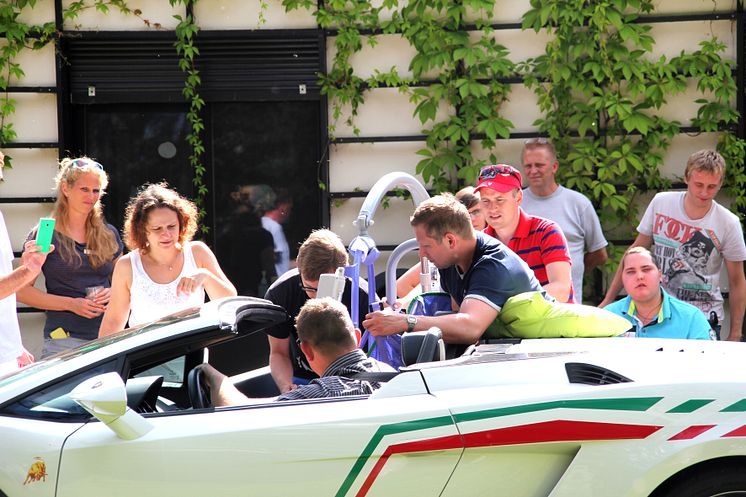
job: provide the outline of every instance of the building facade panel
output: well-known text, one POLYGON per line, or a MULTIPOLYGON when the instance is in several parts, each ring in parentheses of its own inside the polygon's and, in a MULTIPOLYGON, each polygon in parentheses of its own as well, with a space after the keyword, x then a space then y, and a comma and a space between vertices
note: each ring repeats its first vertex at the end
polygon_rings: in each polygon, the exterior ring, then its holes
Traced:
POLYGON ((194 15, 202 29, 215 30, 248 29, 299 29, 306 28, 313 29, 317 26, 313 13, 303 9, 297 9, 286 13, 280 0, 251 1, 241 0, 200 0, 194 7, 194 15), (267 8, 262 7, 263 3, 267 8))
MULTIPOLYGON (((205 158, 208 170, 208 219, 221 218, 230 198, 230 185, 214 184, 235 170, 242 172, 240 184, 267 183, 278 170, 290 185, 302 175, 285 174, 287 167, 303 170, 304 185, 296 193, 296 200, 313 196, 311 215, 295 219, 317 219, 316 225, 328 225, 349 242, 358 231, 352 224, 362 203, 362 196, 381 175, 394 170, 416 174, 417 151, 425 146, 422 134, 433 122, 420 123, 409 95, 391 87, 367 90, 354 122, 359 134, 344 122, 350 108, 343 109, 343 118, 333 123, 332 106, 320 93, 314 74, 333 64, 335 31, 319 29, 312 11, 285 12, 281 1, 199 0, 192 11, 205 39, 227 39, 236 33, 248 39, 257 33, 292 42, 292 35, 280 30, 299 30, 321 41, 313 49, 317 57, 307 79, 282 85, 288 74, 284 65, 273 66, 282 56, 253 48, 257 89, 230 87, 232 81, 246 82, 237 65, 215 63, 223 46, 216 42, 197 62, 204 82, 201 90, 207 101, 203 116, 209 127, 204 136, 209 150, 205 158), (297 135, 313 135, 304 157, 289 165, 282 161, 281 153, 289 146, 270 140, 289 128, 297 135), (249 120, 254 112, 260 121, 253 127, 235 119, 237 130, 226 129, 236 116, 249 120), (264 158, 263 147, 278 147, 280 154, 264 158), (293 128, 289 122, 310 117, 312 121, 293 128), (327 123, 336 125, 331 137, 325 131, 327 123), (335 143, 334 137, 343 138, 349 143, 335 143)), ((31 88, 9 94, 18 110, 9 118, 25 148, 2 148, 13 160, 13 170, 5 170, 5 182, 0 184, 0 197, 48 197, 58 157, 98 149, 87 145, 86 120, 101 111, 127 116, 130 149, 148 142, 145 128, 165 121, 171 124, 152 132, 161 146, 167 142, 167 130, 182 134, 188 107, 181 95, 181 80, 167 97, 157 84, 147 98, 137 85, 124 86, 115 97, 88 96, 88 85, 75 86, 75 68, 64 64, 58 80, 53 45, 38 51, 23 51, 16 60, 27 74, 10 85, 58 88, 59 93, 31 88), (71 87, 77 93, 70 107, 71 87), (136 123, 144 123, 139 137, 136 123), (159 112, 169 118, 152 117, 159 112)), ((737 1, 658 0, 654 15, 724 13, 720 20, 665 20, 651 23, 651 35, 657 40, 650 58, 671 57, 698 49, 698 43, 714 34, 728 46, 724 57, 736 59, 740 53, 734 17, 737 1)), ((127 0, 128 7, 142 11, 137 15, 122 14, 112 7, 106 14, 89 7, 64 25, 66 42, 79 29, 85 36, 122 37, 142 41, 153 34, 169 35, 178 22, 173 15, 185 16, 184 5, 171 6, 167 0, 127 0)), ((535 94, 513 78, 509 100, 502 105, 501 115, 515 124, 511 140, 498 140, 493 150, 483 150, 477 137, 471 141, 474 157, 487 159, 492 152, 498 161, 519 165, 522 140, 537 133, 535 122, 541 115, 535 94)), ((517 63, 542 54, 551 36, 547 33, 519 29, 522 14, 531 6, 529 0, 497 0, 491 21, 500 24, 491 36, 509 49, 508 58, 517 63)), ((365 78, 396 67, 402 77, 412 76, 408 66, 416 52, 401 35, 376 35, 377 46, 366 46, 351 59, 356 75, 365 78)), ((409 220, 413 207, 411 201, 392 198, 388 209, 379 208, 371 233, 380 245, 394 245, 412 235, 409 220)), ((687 156, 693 151, 716 145, 718 133, 685 132, 673 138, 661 169, 663 175, 679 182, 687 156)), ((15 250, 20 250, 22 239, 40 216, 49 214, 49 202, 2 203, 15 250)), ((685 94, 669 96, 669 102, 657 113, 687 126, 696 111, 698 94, 691 81, 685 94)), ((55 0, 38 0, 33 8, 26 7, 19 19, 36 24, 55 21, 55 0)), ((23 314, 24 333, 38 337, 40 314, 23 314)), ((122 152, 98 157, 105 165, 116 164, 122 152)), ((455 111, 442 104, 435 120, 442 121, 455 111)), ((139 186, 131 184, 117 192, 117 199, 126 197, 139 186)), ((635 201, 642 209, 653 192, 645 192, 635 201)), ((380 271, 389 253, 385 249, 377 266, 380 271)), ((165 157, 160 149, 143 155, 165 157)), ((186 162, 188 154, 179 151, 178 160, 186 162)), ((610 239, 622 232, 609 228, 610 239)), ((73 0, 60 0, 65 9, 73 0)), ((297 232, 311 226, 294 226, 297 232)), ((423 79, 435 79, 436 72, 423 79)))

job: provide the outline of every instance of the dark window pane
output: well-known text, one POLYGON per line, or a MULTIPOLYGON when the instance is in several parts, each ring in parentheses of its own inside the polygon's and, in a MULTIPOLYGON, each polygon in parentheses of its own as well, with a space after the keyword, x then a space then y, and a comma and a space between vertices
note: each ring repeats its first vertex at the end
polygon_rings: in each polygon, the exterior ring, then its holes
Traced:
POLYGON ((241 293, 262 295, 268 281, 262 284, 261 261, 266 245, 266 234, 261 232, 259 217, 262 211, 255 193, 266 199, 262 192, 286 189, 292 199, 292 207, 288 209, 289 216, 283 227, 290 249, 290 258, 297 256, 297 247, 310 231, 321 225, 320 192, 318 187, 319 131, 319 102, 251 102, 211 104, 214 163, 215 233, 215 248, 222 265, 241 293), (256 189, 256 185, 265 185, 270 188, 256 189), (244 195, 235 195, 239 189, 244 195))
POLYGON ((105 167, 110 179, 110 183, 103 201, 107 220, 121 229, 125 207, 130 197, 135 195, 138 188, 146 182, 166 181, 181 193, 193 198, 192 171, 188 161, 190 150, 186 140, 189 129, 184 105, 92 105, 76 107, 76 117, 84 129, 85 143, 81 148, 86 154, 99 160, 105 167))

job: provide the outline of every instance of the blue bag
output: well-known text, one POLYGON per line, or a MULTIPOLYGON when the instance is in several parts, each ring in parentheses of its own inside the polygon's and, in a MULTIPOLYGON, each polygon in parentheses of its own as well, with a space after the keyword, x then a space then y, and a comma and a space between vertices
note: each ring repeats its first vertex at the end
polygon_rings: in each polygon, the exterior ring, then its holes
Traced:
POLYGON ((452 300, 450 294, 443 292, 427 292, 419 295, 410 302, 407 310, 407 314, 427 316, 434 316, 439 312, 449 313, 452 312, 452 300))
POLYGON ((397 334, 388 336, 372 336, 367 330, 363 333, 360 345, 363 350, 368 350, 368 356, 385 363, 398 370, 403 364, 401 357, 401 335, 397 334))

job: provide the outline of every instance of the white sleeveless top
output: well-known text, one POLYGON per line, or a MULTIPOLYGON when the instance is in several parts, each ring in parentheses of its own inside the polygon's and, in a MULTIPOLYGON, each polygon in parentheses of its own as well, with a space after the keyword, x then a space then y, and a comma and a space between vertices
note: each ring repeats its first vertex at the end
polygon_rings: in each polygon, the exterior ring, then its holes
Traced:
POLYGON ((181 272, 172 282, 164 284, 156 283, 148 276, 143 267, 139 250, 132 251, 130 257, 132 269, 132 282, 130 294, 130 304, 131 312, 129 318, 129 327, 136 326, 153 321, 165 316, 188 308, 203 305, 205 298, 204 288, 190 294, 177 296, 176 291, 177 285, 181 278, 193 274, 198 269, 193 256, 190 243, 186 243, 183 249, 184 253, 184 264, 181 272))

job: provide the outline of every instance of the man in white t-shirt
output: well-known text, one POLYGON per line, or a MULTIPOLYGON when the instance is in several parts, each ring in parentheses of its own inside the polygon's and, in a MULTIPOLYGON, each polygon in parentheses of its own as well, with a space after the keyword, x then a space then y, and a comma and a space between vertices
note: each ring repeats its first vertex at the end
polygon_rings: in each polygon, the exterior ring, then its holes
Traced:
POLYGON ((608 258, 606 248, 608 243, 604 236, 596 211, 589 199, 582 194, 557 184, 555 176, 559 166, 553 144, 547 138, 534 138, 526 141, 522 151, 522 164, 528 187, 523 193, 522 207, 529 214, 550 219, 558 224, 566 237, 572 262, 572 276, 575 302, 582 303, 583 277, 585 272, 604 264, 608 258))
POLYGON ((289 245, 285 236, 282 224, 286 223, 290 216, 293 205, 293 200, 288 191, 282 188, 276 188, 274 191, 274 201, 272 207, 268 208, 262 217, 261 222, 263 228, 272 234, 274 241, 275 265, 277 277, 281 276, 291 268, 290 263, 290 254, 289 245))
MULTIPOLYGON (((672 296, 699 307, 708 318, 713 311, 719 320, 723 319, 723 297, 720 290, 720 273, 724 262, 728 273, 730 313, 730 330, 727 340, 740 341, 746 300, 746 279, 743 268, 743 262, 746 258, 746 247, 739 218, 713 199, 721 188, 725 170, 725 162, 722 156, 713 150, 702 150, 690 155, 685 172, 686 192, 660 192, 653 198, 637 228, 639 233, 632 246, 643 246, 649 248, 655 243, 654 254, 663 275, 663 286, 672 296)), ((611 303, 621 288, 621 276, 618 270, 600 307, 611 303)))
POLYGON ((0 376, 33 362, 34 358, 22 345, 20 331, 17 317, 15 291, 37 278, 46 259, 47 254, 38 252, 39 247, 32 241, 27 242, 22 257, 22 265, 13 270, 12 264, 14 257, 3 216, 0 212, 0 376))

